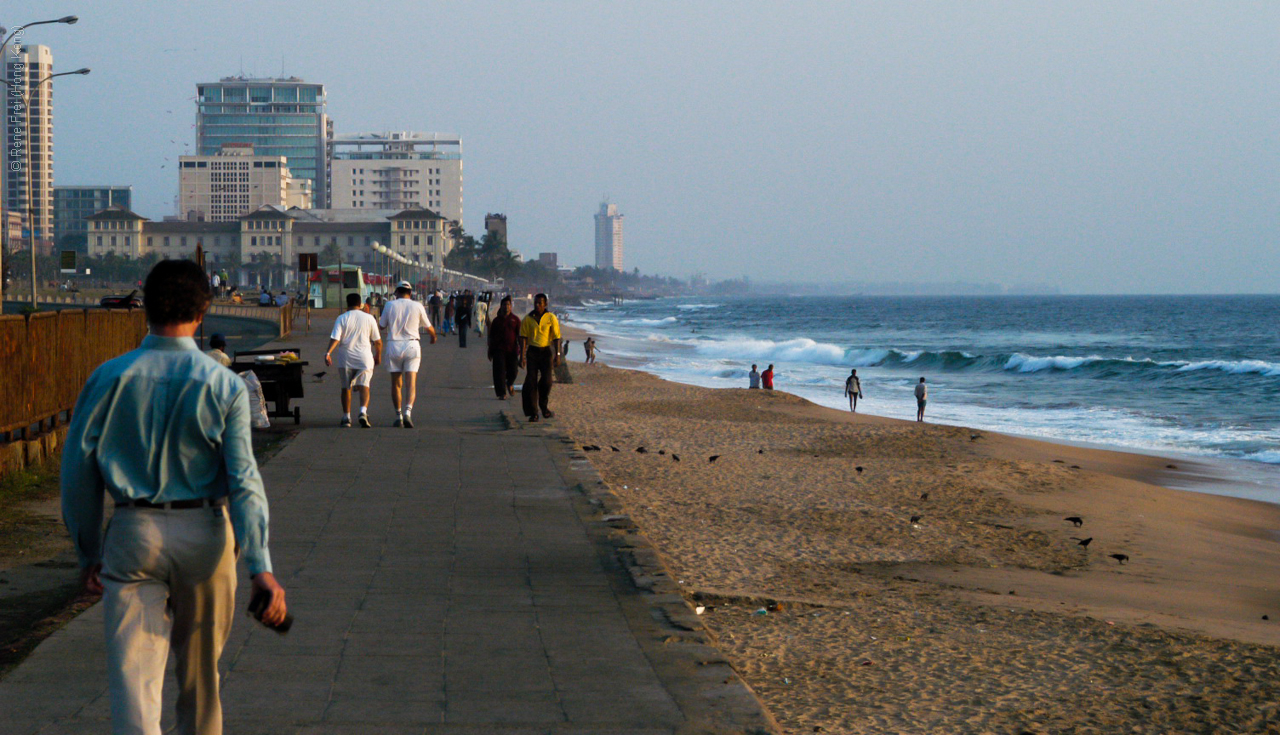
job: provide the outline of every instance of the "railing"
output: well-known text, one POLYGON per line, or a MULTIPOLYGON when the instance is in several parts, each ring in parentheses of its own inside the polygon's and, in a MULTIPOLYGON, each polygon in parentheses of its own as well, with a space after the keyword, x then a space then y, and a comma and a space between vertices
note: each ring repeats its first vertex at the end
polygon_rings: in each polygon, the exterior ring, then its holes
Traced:
POLYGON ((24 437, 44 430, 46 424, 55 425, 72 409, 85 381, 93 370, 103 362, 138 347, 147 332, 145 316, 142 310, 112 311, 97 309, 67 309, 22 316, 0 316, 0 442, 8 441, 16 431, 24 437))
POLYGON ((233 305, 223 304, 214 304, 209 307, 208 314, 223 317, 253 319, 270 322, 278 326, 278 337, 285 337, 290 335, 292 331, 295 307, 290 303, 282 307, 272 306, 233 305))

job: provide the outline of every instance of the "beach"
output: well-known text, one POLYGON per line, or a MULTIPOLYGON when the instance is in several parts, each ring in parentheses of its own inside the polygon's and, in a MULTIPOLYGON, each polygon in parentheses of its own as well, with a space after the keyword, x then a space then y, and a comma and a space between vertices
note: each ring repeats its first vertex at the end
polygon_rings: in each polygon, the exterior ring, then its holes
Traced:
POLYGON ((706 388, 668 382, 647 373, 573 362, 574 383, 558 386, 552 398, 558 421, 580 445, 602 447, 586 454, 660 553, 724 653, 789 733, 952 732, 1280 732, 1280 714, 1280 505, 1169 489, 1160 484, 1176 474, 1184 484, 1200 470, 1181 461, 1051 443, 952 426, 923 424, 827 409, 785 392, 706 388))

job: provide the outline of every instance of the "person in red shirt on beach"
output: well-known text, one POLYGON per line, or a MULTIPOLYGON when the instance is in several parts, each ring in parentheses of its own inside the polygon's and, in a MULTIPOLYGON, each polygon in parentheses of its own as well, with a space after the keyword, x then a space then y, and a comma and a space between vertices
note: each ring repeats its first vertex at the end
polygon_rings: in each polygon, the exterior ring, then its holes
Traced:
POLYGON ((770 364, 766 370, 760 374, 763 389, 770 390, 774 388, 773 382, 774 374, 774 365, 770 364))

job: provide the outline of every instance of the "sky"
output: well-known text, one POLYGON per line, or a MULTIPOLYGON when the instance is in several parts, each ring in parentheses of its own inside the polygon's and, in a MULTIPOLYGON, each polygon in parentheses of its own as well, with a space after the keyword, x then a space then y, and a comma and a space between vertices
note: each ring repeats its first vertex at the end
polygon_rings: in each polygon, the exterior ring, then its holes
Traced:
POLYGON ((293 76, 325 84, 337 134, 395 130, 455 133, 463 138, 465 228, 481 233, 486 212, 506 213, 511 246, 529 257, 556 251, 564 265, 592 263, 595 213, 606 196, 625 216, 625 265, 649 274, 799 281, 1042 283, 1069 293, 1280 293, 1280 67, 1280 4, 1261 2, 993 2, 515 1, 275 2, 8 0, 0 10, 0 26, 76 13, 79 24, 33 27, 25 41, 52 47, 56 72, 90 66, 93 74, 55 79, 55 184, 132 184, 138 213, 156 220, 175 211, 176 157, 194 149, 195 84, 233 75, 293 76))

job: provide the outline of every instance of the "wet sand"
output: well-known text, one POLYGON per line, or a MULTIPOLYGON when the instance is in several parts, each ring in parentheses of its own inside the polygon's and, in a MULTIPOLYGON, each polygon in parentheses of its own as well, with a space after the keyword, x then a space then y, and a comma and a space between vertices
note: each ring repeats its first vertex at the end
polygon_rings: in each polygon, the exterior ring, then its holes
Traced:
POLYGON ((1171 471, 1194 474, 1198 469, 1156 457, 1061 445, 977 431, 840 412, 779 392, 708 389, 671 383, 640 372, 579 363, 574 353, 574 384, 558 386, 553 396, 559 422, 582 444, 604 447, 587 454, 662 554, 726 654, 790 733, 949 732, 1280 732, 1280 505, 1161 488, 1171 471), (1071 538, 1093 538, 1086 549, 1071 538), (1082 517, 1080 528, 1063 518, 1082 517), (1128 555, 1123 565, 1108 555, 1128 555))

